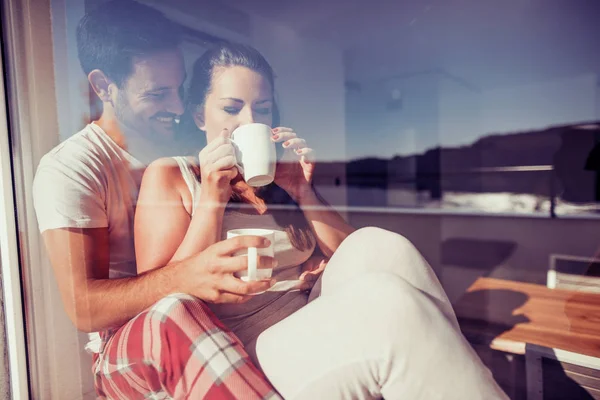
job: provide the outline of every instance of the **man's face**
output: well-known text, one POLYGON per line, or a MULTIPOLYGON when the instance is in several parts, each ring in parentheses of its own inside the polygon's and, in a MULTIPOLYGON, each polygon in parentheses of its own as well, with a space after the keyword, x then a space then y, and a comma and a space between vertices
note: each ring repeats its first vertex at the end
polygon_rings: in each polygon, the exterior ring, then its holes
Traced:
POLYGON ((175 121, 185 110, 182 102, 183 90, 183 84, 186 76, 182 52, 178 49, 154 53, 147 56, 134 58, 132 72, 125 82, 116 90, 114 101, 116 118, 124 127, 142 135, 153 141, 159 142, 172 139, 174 132, 175 121))

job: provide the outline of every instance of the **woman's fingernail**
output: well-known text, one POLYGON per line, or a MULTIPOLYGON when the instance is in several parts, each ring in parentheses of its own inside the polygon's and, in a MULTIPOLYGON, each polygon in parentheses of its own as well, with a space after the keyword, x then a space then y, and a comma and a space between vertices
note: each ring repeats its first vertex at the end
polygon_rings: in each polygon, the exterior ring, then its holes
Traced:
POLYGON ((288 147, 290 145, 289 141, 285 141, 287 142, 284 142, 283 147, 288 147))
POLYGON ((269 283, 271 287, 272 286, 275 285, 276 281, 277 283, 276 279, 271 279, 269 283))
POLYGON ((277 133, 275 132, 279 132, 279 128, 275 128, 271 130, 273 131, 271 132, 277 133))
POLYGON ((269 239, 265 238, 263 238, 263 244, 266 246, 270 246, 271 243, 269 239))
POLYGON ((302 149, 296 149, 295 152, 297 154, 301 154, 302 153, 302 149))
POLYGON ((275 140, 279 139, 279 135, 278 134, 274 134, 276 135, 273 135, 273 139, 275 140))

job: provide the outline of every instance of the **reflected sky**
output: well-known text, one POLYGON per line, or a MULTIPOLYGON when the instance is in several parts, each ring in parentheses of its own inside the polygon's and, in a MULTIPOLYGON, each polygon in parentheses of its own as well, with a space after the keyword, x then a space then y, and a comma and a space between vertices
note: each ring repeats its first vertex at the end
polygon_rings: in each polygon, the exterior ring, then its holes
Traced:
POLYGON ((408 2, 415 7, 410 13, 403 11, 401 6, 381 8, 378 24, 371 29, 367 18, 358 23, 355 30, 367 32, 346 53, 347 77, 360 85, 362 90, 352 92, 348 126, 347 152, 350 158, 368 155, 391 156, 395 154, 408 154, 436 146, 455 146, 470 143, 485 134, 523 131, 598 119, 600 114, 598 80, 600 62, 600 2, 583 0, 569 1, 489 1, 452 0, 428 2, 408 2), (402 109, 387 109, 395 89, 402 92, 402 109), (367 126, 371 127, 376 140, 366 133, 367 126))
MULTIPOLYGON (((282 81, 283 109, 298 128, 321 134, 312 126, 327 125, 328 108, 339 109, 339 104, 318 104, 313 98, 319 88, 345 108, 345 115, 331 111, 332 119, 345 119, 331 125, 343 130, 345 148, 341 150, 330 142, 312 138, 323 160, 351 159, 370 156, 388 157, 410 154, 437 146, 456 146, 468 144, 487 134, 524 131, 600 119, 598 76, 600 63, 600 0, 420 0, 386 1, 348 0, 343 3, 312 0, 297 2, 286 0, 227 0, 220 2, 174 0, 168 4, 153 0, 144 2, 170 12, 169 16, 205 32, 232 40, 245 40, 265 50, 282 81), (256 42, 256 31, 267 22, 296 32, 287 39, 285 30, 270 29, 271 39, 277 46, 256 42), (306 67, 296 65, 303 57, 312 57, 306 67), (322 57, 328 49, 340 57, 322 57), (325 72, 318 74, 310 70, 320 65, 325 72), (289 53, 285 54, 285 40, 290 40, 289 53), (315 121, 303 122, 316 111, 315 121), (331 63, 337 59, 341 66, 333 68, 331 63), (302 55, 293 54, 301 46, 302 55)), ((59 62, 55 66, 62 103, 61 138, 67 137, 76 131, 81 119, 71 117, 87 111, 78 98, 82 85, 62 82, 86 79, 79 73, 73 41, 69 39, 84 8, 84 1, 72 0, 65 12, 53 16, 55 24, 66 24, 67 45, 63 48, 60 30, 55 35, 55 57, 69 57, 68 68, 59 62), (63 103, 67 95, 71 98, 69 108, 63 103)), ((188 44, 189 48, 201 51, 202 46, 188 44)), ((102 2, 98 0, 87 0, 86 6, 102 2)), ((64 1, 54 0, 58 8, 64 1)))

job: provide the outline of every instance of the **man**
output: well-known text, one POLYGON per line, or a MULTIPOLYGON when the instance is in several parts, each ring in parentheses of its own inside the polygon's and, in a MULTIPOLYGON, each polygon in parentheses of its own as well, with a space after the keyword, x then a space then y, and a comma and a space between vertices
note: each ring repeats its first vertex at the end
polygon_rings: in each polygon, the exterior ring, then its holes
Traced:
MULTIPOLYGON (((56 277, 66 312, 78 329, 89 333, 100 332, 85 348, 93 353, 96 390, 101 397, 125 399, 144 398, 279 398, 262 374, 250 361, 239 340, 222 325, 199 299, 219 293, 218 301, 243 301, 248 295, 269 288, 269 282, 242 282, 235 288, 222 288, 214 275, 231 273, 232 265, 241 270, 246 268, 244 258, 230 256, 243 247, 266 246, 262 238, 250 237, 218 243, 197 256, 136 277, 133 237, 133 220, 137 195, 145 165, 163 151, 173 139, 175 123, 184 110, 181 97, 185 73, 177 27, 158 11, 130 0, 114 0, 85 15, 77 30, 78 56, 91 87, 104 106, 100 118, 53 149, 41 160, 34 182, 34 202, 39 225, 56 277)), ((263 257, 260 263, 268 268, 273 261, 263 257)))

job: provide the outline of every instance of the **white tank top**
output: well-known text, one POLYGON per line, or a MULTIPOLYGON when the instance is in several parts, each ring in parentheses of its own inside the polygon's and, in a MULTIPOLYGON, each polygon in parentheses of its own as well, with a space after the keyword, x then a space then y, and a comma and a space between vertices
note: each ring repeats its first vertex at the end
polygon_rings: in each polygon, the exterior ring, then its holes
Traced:
MULTIPOLYGON (((247 302, 242 304, 208 304, 212 311, 245 342, 244 337, 257 336, 262 330, 286 316, 282 312, 288 315, 306 303, 306 293, 297 292, 268 292, 255 296, 247 302), (248 336, 248 332, 241 332, 235 327, 252 325, 252 334, 248 336), (255 321, 251 324, 244 324, 242 320, 259 315, 262 321, 255 321), (286 306, 294 303, 293 310, 286 306), (266 312, 272 308, 272 313, 266 312)), ((273 216, 269 214, 259 215, 251 215, 228 209, 224 214, 222 228, 221 239, 225 240, 227 231, 233 229, 252 228, 269 229, 275 232, 274 250, 278 265, 273 271, 273 277, 279 281, 298 279, 301 272, 301 266, 312 254, 315 248, 314 243, 308 250, 300 250, 294 247, 283 227, 278 224, 273 216)), ((196 205, 196 200, 200 193, 201 186, 193 170, 193 159, 184 157, 174 157, 180 168, 183 177, 192 195, 193 215, 196 205)))

